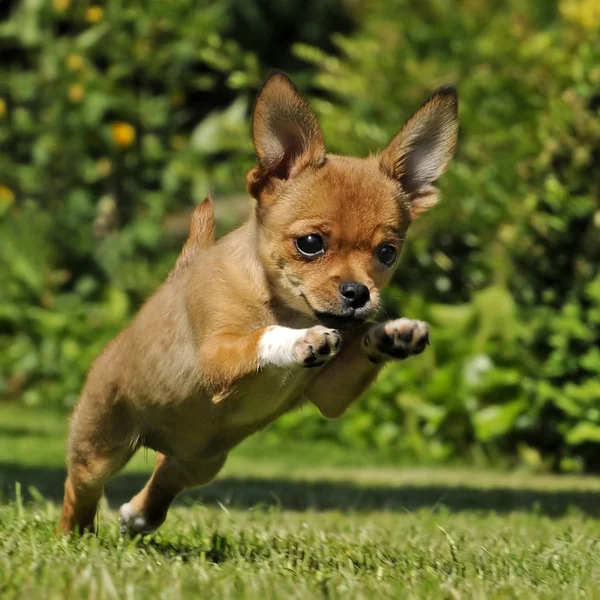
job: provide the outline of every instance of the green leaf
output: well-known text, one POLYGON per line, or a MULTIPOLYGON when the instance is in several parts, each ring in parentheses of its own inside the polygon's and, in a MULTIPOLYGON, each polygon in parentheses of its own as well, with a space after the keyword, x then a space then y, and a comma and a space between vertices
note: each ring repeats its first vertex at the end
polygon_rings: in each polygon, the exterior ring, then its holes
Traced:
POLYGON ((493 438, 504 434, 511 429, 519 415, 524 411, 526 404, 525 399, 520 399, 501 405, 494 405, 486 407, 477 412, 473 417, 473 423, 477 437, 481 441, 487 441, 493 438))
POLYGON ((572 445, 576 445, 588 442, 600 443, 600 425, 588 422, 581 422, 576 425, 566 434, 565 438, 568 444, 572 445))
POLYGON ((227 109, 221 112, 217 111, 210 113, 195 129, 192 133, 190 139, 191 146, 197 151, 202 154, 212 154, 224 149, 223 144, 223 138, 227 129, 235 125, 239 125, 245 123, 247 110, 247 100, 243 97, 238 97, 227 109))

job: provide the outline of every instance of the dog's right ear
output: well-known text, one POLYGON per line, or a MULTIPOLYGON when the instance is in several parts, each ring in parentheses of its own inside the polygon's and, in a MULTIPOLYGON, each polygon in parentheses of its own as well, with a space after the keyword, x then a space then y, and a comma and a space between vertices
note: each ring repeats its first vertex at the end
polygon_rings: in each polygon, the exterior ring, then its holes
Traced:
POLYGON ((258 199, 263 189, 278 181, 291 179, 308 166, 319 166, 324 163, 326 152, 322 134, 315 114, 288 77, 281 73, 277 72, 268 77, 258 95, 253 115, 252 132, 258 163, 248 174, 247 179, 248 190, 252 196, 258 199))

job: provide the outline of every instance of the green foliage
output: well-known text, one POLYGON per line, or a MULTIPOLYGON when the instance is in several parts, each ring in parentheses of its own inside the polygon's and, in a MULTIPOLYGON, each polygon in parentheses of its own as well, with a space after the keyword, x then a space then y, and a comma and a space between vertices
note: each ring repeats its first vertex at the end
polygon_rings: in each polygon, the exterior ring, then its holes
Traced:
POLYGON ((497 3, 485 0, 464 0, 460 2, 395 0, 362 4, 361 29, 351 37, 335 37, 341 56, 331 57, 314 48, 299 45, 295 50, 316 67, 315 84, 325 93, 316 102, 329 144, 338 152, 360 152, 384 147, 405 119, 435 87, 450 80, 460 88, 461 137, 457 155, 442 183, 443 202, 415 225, 390 297, 389 310, 429 321, 433 327, 433 353, 407 365, 391 366, 355 412, 351 412, 339 430, 380 445, 407 450, 424 458, 442 459, 471 449, 488 451, 508 450, 533 466, 566 469, 596 469, 600 426, 599 330, 600 195, 600 46, 597 35, 600 13, 592 0, 566 0, 554 6, 532 2, 497 3))
MULTIPOLYGON (((389 366, 365 398, 338 423, 325 422, 311 410, 288 415, 274 426, 277 435, 308 439, 331 438, 356 447, 376 446, 386 451, 435 462, 458 456, 489 462, 504 453, 534 469, 597 470, 600 438, 600 118, 600 13, 595 0, 563 0, 553 3, 482 0, 362 0, 352 5, 355 32, 331 35, 334 51, 301 43, 294 46, 295 59, 307 65, 298 80, 310 94, 331 151, 361 155, 384 147, 411 113, 437 86, 450 81, 459 87, 461 132, 458 153, 442 183, 442 203, 413 225, 395 281, 386 296, 386 311, 429 321, 433 344, 421 357, 389 366)), ((180 240, 165 233, 164 221, 189 203, 201 200, 209 185, 224 193, 240 190, 252 156, 248 120, 251 96, 264 71, 252 49, 231 42, 228 2, 129 2, 126 9, 116 0, 96 6, 62 0, 45 3, 34 1, 16 3, 14 14, 0 26, 0 41, 10 52, 0 68, 0 141, 6 150, 0 158, 0 394, 33 403, 72 405, 90 360, 127 321, 168 270, 180 240)), ((263 6, 259 1, 230 4, 260 31, 263 6)), ((312 7, 305 16, 322 32, 323 12, 312 7)), ((290 2, 277 8, 289 17, 302 3, 290 2)))
POLYGON ((247 130, 244 95, 218 116, 219 142, 212 140, 209 130, 217 117, 209 114, 216 97, 234 98, 234 91, 260 81, 256 58, 219 34, 228 26, 226 4, 209 2, 128 2, 111 1, 97 5, 67 0, 35 1, 16 3, 11 17, 0 26, 0 41, 8 51, 0 69, 0 140, 4 151, 0 155, 0 239, 2 266, 0 273, 0 394, 30 403, 73 404, 89 363, 111 336, 125 326, 135 309, 153 290, 171 265, 178 247, 163 235, 162 222, 167 214, 204 197, 209 181, 227 191, 230 181, 243 182, 244 167, 238 162, 214 164, 214 154, 228 149, 228 131, 247 130), (218 94, 226 80, 230 91, 218 94))

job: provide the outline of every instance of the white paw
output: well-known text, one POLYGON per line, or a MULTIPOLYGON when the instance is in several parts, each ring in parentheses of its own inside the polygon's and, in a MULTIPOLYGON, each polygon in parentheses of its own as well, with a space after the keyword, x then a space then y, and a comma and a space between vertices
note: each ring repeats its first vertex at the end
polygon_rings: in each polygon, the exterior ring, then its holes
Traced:
POLYGON ((259 355, 261 365, 287 366, 296 364, 308 367, 320 366, 335 356, 339 351, 341 344, 341 336, 337 331, 320 326, 316 326, 305 329, 294 329, 278 326, 268 327, 261 339, 259 345, 259 355))
POLYGON ((315 367, 323 365, 334 357, 340 349, 341 345, 341 337, 338 331, 321 326, 315 326, 305 330, 305 334, 302 339, 297 342, 296 347, 296 354, 299 360, 299 363, 306 367, 315 367))
POLYGON ((122 535, 128 535, 133 537, 137 535, 144 535, 153 532, 160 524, 149 523, 146 518, 142 513, 135 512, 130 502, 122 505, 119 512, 120 531, 122 535))

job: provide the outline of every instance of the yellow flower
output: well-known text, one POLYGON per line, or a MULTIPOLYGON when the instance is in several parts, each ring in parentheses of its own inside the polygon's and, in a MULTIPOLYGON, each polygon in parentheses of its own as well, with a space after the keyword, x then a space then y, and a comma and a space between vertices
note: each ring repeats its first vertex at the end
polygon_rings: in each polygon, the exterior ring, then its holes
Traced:
POLYGON ((126 122, 116 122, 111 125, 113 138, 119 147, 125 148, 132 145, 136 138, 136 132, 133 126, 126 122))
POLYGON ((170 144, 172 148, 176 150, 180 150, 186 147, 187 142, 187 138, 185 136, 181 135, 175 135, 170 138, 170 144))
POLYGON ((68 89, 68 96, 71 102, 78 103, 82 101, 85 95, 85 90, 83 86, 79 83, 75 83, 70 85, 68 89))
POLYGON ((86 9, 84 16, 85 20, 90 23, 97 23, 104 18, 104 11, 100 6, 94 5, 86 9))
POLYGON ((148 56, 152 52, 152 47, 150 43, 146 41, 140 41, 135 44, 134 48, 137 56, 141 58, 148 56))
POLYGON ((4 185, 0 184, 0 209, 5 209, 9 207, 14 202, 15 196, 12 190, 8 187, 4 185))
POLYGON ((55 10, 60 12, 64 11, 68 9, 70 5, 70 0, 53 0, 53 3, 55 10))
POLYGON ((6 103, 4 99, 2 98, 0 98, 0 118, 2 118, 6 113, 6 103))
POLYGON ((83 57, 79 55, 73 54, 69 54, 66 59, 66 63, 69 69, 76 71, 80 70, 83 68, 85 61, 83 57))
POLYGON ((176 90, 170 95, 169 99, 172 106, 176 107, 180 107, 184 104, 185 100, 185 94, 180 90, 176 90))
POLYGON ((600 3, 596 0, 561 0, 559 7, 560 12, 566 20, 579 26, 583 29, 590 30, 594 30, 600 28, 600 3))
POLYGON ((112 171, 112 166, 110 160, 105 157, 101 157, 96 162, 96 168, 99 174, 103 177, 109 176, 112 171))

